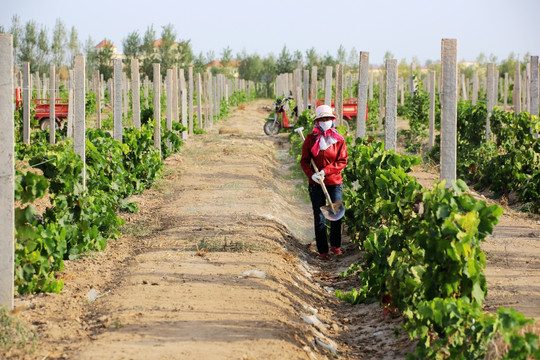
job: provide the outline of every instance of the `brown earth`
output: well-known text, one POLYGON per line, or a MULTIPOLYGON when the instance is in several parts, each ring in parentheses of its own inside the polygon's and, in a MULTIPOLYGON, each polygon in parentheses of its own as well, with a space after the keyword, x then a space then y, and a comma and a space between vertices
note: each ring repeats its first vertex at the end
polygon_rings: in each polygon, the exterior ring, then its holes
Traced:
MULTIPOLYGON (((53 359, 330 359, 334 350, 344 359, 402 359, 415 347, 405 334, 395 338, 394 331, 403 321, 398 317, 384 316, 378 304, 352 306, 337 301, 333 289, 350 289, 358 284, 353 279, 339 280, 336 276, 359 257, 358 249, 344 237, 344 256, 326 262, 318 261, 312 245, 312 218, 310 204, 302 199, 297 189, 305 181, 296 179, 289 168, 294 162, 287 153, 286 133, 269 138, 261 130, 267 113, 260 108, 272 102, 260 100, 234 110, 228 120, 212 127, 207 134, 192 137, 178 154, 167 159, 164 177, 152 188, 133 198, 139 205, 139 214, 122 214, 126 221, 119 239, 111 242, 105 251, 67 262, 62 276, 66 284, 62 294, 43 294, 17 297, 15 315, 38 332, 40 338, 34 353, 24 355, 19 351, 3 354, 2 358, 53 359)), ((486 307, 490 311, 501 305, 514 307, 530 317, 540 317, 540 224, 538 219, 507 209, 494 233, 483 246, 488 258, 487 272, 489 291, 486 307)), ((437 175, 418 168, 415 174, 427 186, 437 175)))

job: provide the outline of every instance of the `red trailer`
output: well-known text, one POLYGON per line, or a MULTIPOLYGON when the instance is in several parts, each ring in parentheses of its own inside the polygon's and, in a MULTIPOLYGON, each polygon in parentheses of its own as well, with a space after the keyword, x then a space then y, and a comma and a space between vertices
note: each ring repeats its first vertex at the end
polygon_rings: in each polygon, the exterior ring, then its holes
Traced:
MULTIPOLYGON (((357 98, 347 98, 343 100, 343 118, 348 121, 352 120, 352 118, 357 116, 358 110, 358 102, 357 98)), ((317 102, 317 106, 321 105, 325 103, 324 99, 319 99, 317 102)), ((335 108, 334 99, 332 99, 331 107, 335 113, 335 108)), ((368 119, 368 106, 366 103, 366 122, 368 119)))
MULTIPOLYGON (((35 103, 35 119, 39 122, 39 126, 41 130, 49 128, 49 114, 50 108, 49 99, 32 99, 31 101, 35 103)), ((67 119, 68 114, 69 100, 60 98, 55 100, 55 119, 57 124, 56 127, 60 128, 62 125, 62 121, 67 119)), ((20 88, 17 88, 15 93, 16 101, 16 109, 18 110, 22 104, 22 92, 20 88)))

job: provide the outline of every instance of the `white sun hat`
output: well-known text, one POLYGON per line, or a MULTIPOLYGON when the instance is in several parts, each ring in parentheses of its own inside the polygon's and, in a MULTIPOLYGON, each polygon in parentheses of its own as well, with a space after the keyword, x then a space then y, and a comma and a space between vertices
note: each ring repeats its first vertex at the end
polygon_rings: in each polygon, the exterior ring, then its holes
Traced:
POLYGON ((321 105, 316 108, 316 114, 315 121, 321 118, 322 118, 330 117, 334 119, 337 117, 333 114, 331 106, 325 105, 321 105))

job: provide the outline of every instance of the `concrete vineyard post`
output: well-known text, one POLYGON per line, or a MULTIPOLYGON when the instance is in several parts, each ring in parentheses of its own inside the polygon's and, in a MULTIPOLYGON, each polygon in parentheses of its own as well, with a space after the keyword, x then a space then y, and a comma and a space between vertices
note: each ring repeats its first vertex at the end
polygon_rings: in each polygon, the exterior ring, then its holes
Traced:
POLYGON ((204 124, 204 128, 207 129, 209 125, 210 117, 210 111, 209 84, 209 79, 208 74, 210 73, 204 73, 201 75, 201 79, 203 86, 203 97, 202 95, 204 106, 204 117, 205 119, 204 124))
POLYGON ((13 95, 14 82, 13 55, 13 42, 11 34, 0 34, 0 226, 2 233, 0 240, 0 305, 4 305, 9 311, 13 309, 14 303, 14 256, 15 232, 14 197, 15 187, 14 183, 15 173, 15 159, 14 148, 15 144, 14 133, 14 118, 13 95))
POLYGON ((188 103, 187 105, 189 117, 189 135, 193 135, 194 132, 193 127, 193 83, 194 85, 193 76, 193 67, 189 67, 188 70, 188 103))
POLYGON ((114 59, 114 92, 113 125, 113 138, 121 142, 122 142, 122 130, 123 108, 122 103, 123 89, 122 82, 123 78, 122 69, 122 59, 114 59))
POLYGON ((462 99, 467 100, 468 100, 467 88, 467 84, 465 78, 465 74, 461 74, 461 83, 462 99))
POLYGON ((527 111, 527 86, 528 82, 527 75, 527 70, 525 69, 526 70, 522 73, 521 84, 520 89, 521 87, 521 111, 527 111))
POLYGON ((80 156, 83 162, 82 179, 82 184, 84 190, 86 186, 85 139, 85 109, 86 101, 85 97, 86 93, 85 84, 85 56, 75 56, 74 61, 74 101, 75 105, 74 116, 74 135, 73 144, 74 152, 80 156))
POLYGON ((214 112, 215 116, 213 122, 217 122, 217 119, 220 113, 220 103, 221 101, 219 97, 219 89, 218 78, 216 77, 212 77, 213 98, 214 106, 214 112))
POLYGON ((339 126, 343 125, 343 70, 343 66, 339 63, 336 67, 336 75, 335 98, 335 105, 336 125, 339 126))
MULTIPOLYGON (((48 82, 48 78, 44 76, 43 84, 42 93, 40 97, 43 99, 46 99, 47 97, 47 90, 49 85, 48 82)), ((38 96, 39 98, 39 93, 38 96)))
POLYGON ((179 122, 179 101, 180 97, 179 88, 178 73, 178 69, 175 65, 175 67, 173 67, 173 80, 172 78, 173 84, 173 122, 179 122))
POLYGON ((379 129, 382 125, 382 120, 385 115, 384 112, 385 112, 384 95, 384 75, 382 71, 379 76, 379 120, 378 118, 379 124, 379 129))
POLYGON ((401 78, 399 79, 400 97, 400 105, 404 106, 404 83, 403 78, 401 78))
POLYGON ((504 95, 503 102, 504 100, 503 107, 504 105, 503 110, 506 111, 507 111, 507 106, 508 88, 508 73, 505 73, 504 76, 504 95))
POLYGON ((55 110, 56 98, 56 76, 55 67, 53 64, 50 68, 50 84, 51 88, 49 92, 49 144, 55 144, 56 140, 55 136, 56 128, 56 120, 55 122, 56 116, 55 110))
POLYGON ((294 71, 295 77, 295 100, 297 108, 297 113, 299 114, 304 110, 303 105, 303 101, 302 76, 302 72, 301 68, 299 68, 294 71))
POLYGON ((149 79, 147 75, 146 74, 144 81, 144 90, 145 104, 145 108, 148 108, 149 106, 148 100, 149 96, 149 79))
POLYGON ((494 90, 493 88, 494 94, 494 106, 498 106, 499 102, 498 101, 498 97, 500 88, 499 86, 499 82, 498 80, 500 79, 499 75, 499 71, 496 67, 495 69, 494 74, 494 90))
POLYGON ((36 79, 35 86, 36 91, 38 98, 41 91, 41 82, 40 78, 39 71, 36 71, 35 78, 36 79))
POLYGON ((411 98, 414 96, 416 83, 415 81, 414 74, 416 71, 416 64, 417 63, 413 62, 411 64, 411 69, 409 82, 410 88, 410 96, 411 98))
POLYGON ((325 81, 325 104, 331 106, 332 96, 332 70, 333 70, 331 66, 326 66, 325 81))
MULTIPOLYGON (((187 99, 186 84, 184 72, 184 69, 180 69, 179 80, 180 84, 181 108, 181 121, 183 126, 187 129, 187 99)), ((182 138, 184 141, 187 140, 188 133, 186 129, 182 133, 182 138)))
MULTIPOLYGON (((294 89, 293 82, 293 75, 292 73, 288 73, 287 76, 287 91, 286 96, 289 96, 291 92, 292 94, 293 92, 292 96, 294 97, 294 92, 293 87, 294 89)), ((239 90, 241 90, 240 88, 239 90)), ((237 89, 238 91, 238 88, 237 89)))
MULTIPOLYGON (((173 112, 173 70, 168 68, 166 79, 166 109, 167 113, 166 114, 167 118, 166 122, 167 130, 172 130, 173 112)), ((167 140, 167 146, 170 151, 172 146, 169 140, 167 140)))
POLYGON ((396 149, 397 141, 397 85, 398 63, 396 59, 386 59, 386 106, 385 115, 386 119, 385 124, 385 150, 396 149))
POLYGON ((123 117, 127 118, 128 116, 128 103, 129 105, 128 96, 128 88, 129 88, 127 76, 123 71, 122 73, 122 109, 123 117))
POLYGON ((524 106, 526 111, 530 113, 530 63, 526 63, 526 70, 524 74, 524 87, 523 91, 524 95, 524 106))
POLYGON ((294 71, 293 69, 292 76, 291 86, 292 92, 292 97, 294 98, 295 102, 298 102, 298 97, 297 90, 298 86, 297 81, 297 69, 295 69, 294 71))
POLYGON ((303 95, 304 93, 303 101, 304 99, 303 108, 304 110, 308 109, 309 101, 309 70, 304 70, 303 73, 303 95))
POLYGON ((139 129, 141 128, 140 105, 140 82, 139 67, 139 63, 138 59, 131 59, 131 73, 132 95, 132 104, 133 120, 133 124, 135 128, 139 129))
POLYGON ((60 82, 60 77, 58 73, 57 75, 55 71, 55 84, 54 89, 56 92, 56 97, 54 98, 58 99, 60 96, 60 88, 59 86, 60 82))
POLYGON ((373 100, 373 72, 369 72, 368 76, 369 78, 369 100, 373 100))
POLYGON ((514 89, 514 112, 517 114, 521 112, 521 79, 520 68, 520 64, 521 63, 517 62, 515 68, 514 89))
POLYGON ((486 108, 487 112, 486 125, 485 131, 486 141, 490 141, 490 135, 491 131, 490 126, 490 117, 493 111, 494 103, 494 75, 495 63, 487 63, 487 89, 486 108))
POLYGON ((161 154, 161 100, 160 102, 161 94, 161 89, 162 85, 160 69, 160 63, 153 63, 153 112, 155 124, 154 131, 154 145, 159 151, 161 154))
POLYGON ((23 65, 23 127, 23 144, 30 144, 31 123, 30 120, 30 104, 32 92, 30 81, 30 69, 29 62, 24 62, 23 65))
MULTIPOLYGON (((74 107, 74 70, 69 70, 69 74, 68 97, 68 107, 67 130, 67 137, 72 139, 73 135, 73 129, 74 107)), ((98 103, 97 101, 98 107, 98 128, 101 128, 101 119, 99 115, 100 111, 100 98, 98 95, 98 103)))
POLYGON ((360 51, 360 56, 359 63, 358 86, 358 100, 357 102, 358 106, 357 110, 356 129, 356 137, 360 137, 362 138, 366 136, 366 111, 367 101, 369 82, 369 52, 360 51))
POLYGON ((441 161, 440 174, 441 180, 446 180, 447 189, 451 187, 451 182, 456 180, 457 132, 457 39, 443 39, 441 52, 442 64, 442 91, 441 114, 441 139, 440 150, 441 161))
POLYGON ((96 89, 96 99, 97 105, 96 103, 97 109, 97 128, 99 129, 101 128, 102 116, 101 112, 102 110, 101 100, 102 96, 102 86, 99 71, 96 77, 97 88, 96 89))
POLYGON ((202 129, 203 128, 202 123, 202 113, 201 109, 202 105, 201 95, 202 89, 201 78, 201 74, 197 72, 196 77, 196 81, 197 101, 197 109, 198 125, 198 129, 202 129))
POLYGON ((530 60, 531 68, 531 79, 530 102, 531 104, 530 109, 530 113, 533 115, 539 116, 539 60, 539 56, 531 56, 530 60))
POLYGON ((479 83, 478 74, 475 72, 473 76, 473 84, 472 95, 471 99, 472 105, 476 105, 476 103, 478 99, 478 91, 479 83))
POLYGON ((214 116, 215 116, 214 111, 215 113, 215 104, 216 102, 214 98, 215 97, 215 93, 214 89, 215 85, 215 80, 214 82, 215 77, 209 72, 207 76, 208 92, 209 106, 208 104, 209 110, 209 123, 215 123, 214 116))
POLYGON ((110 104, 112 109, 114 109, 114 93, 113 84, 113 80, 111 77, 107 82, 107 88, 109 92, 110 96, 110 104))
POLYGON ((310 100, 312 111, 314 112, 317 106, 317 101, 318 85, 317 70, 317 66, 313 66, 311 72, 311 95, 310 100))
POLYGON ((429 77, 430 91, 429 95, 430 99, 429 108, 429 133, 428 146, 430 150, 433 147, 435 142, 435 111, 436 91, 435 87, 436 71, 430 71, 429 77))

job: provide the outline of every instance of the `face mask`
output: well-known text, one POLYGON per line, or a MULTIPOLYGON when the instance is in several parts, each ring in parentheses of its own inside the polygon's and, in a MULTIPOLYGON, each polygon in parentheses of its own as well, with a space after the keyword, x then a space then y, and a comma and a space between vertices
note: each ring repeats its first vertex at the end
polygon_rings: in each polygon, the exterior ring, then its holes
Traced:
POLYGON ((320 121, 319 124, 320 127, 323 131, 324 132, 331 128, 333 123, 330 119, 330 121, 320 121))

